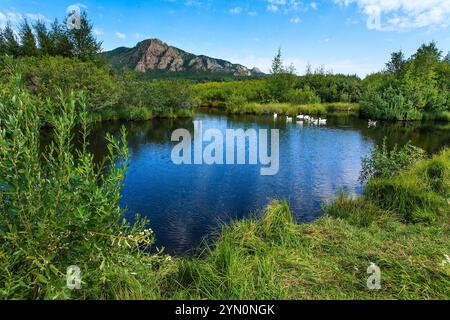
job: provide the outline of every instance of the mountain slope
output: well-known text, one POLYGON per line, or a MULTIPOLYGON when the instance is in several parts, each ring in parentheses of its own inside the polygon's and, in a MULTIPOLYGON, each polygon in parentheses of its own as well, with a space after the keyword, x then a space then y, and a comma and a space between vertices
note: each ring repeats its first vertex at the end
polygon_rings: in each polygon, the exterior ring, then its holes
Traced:
POLYGON ((213 58, 202 55, 198 56, 174 47, 170 46, 158 39, 148 39, 139 43, 133 48, 129 48, 121 47, 103 54, 116 70, 121 70, 125 67, 132 69, 139 72, 156 71, 179 72, 201 72, 222 73, 231 74, 237 76, 254 76, 264 74, 256 68, 249 69, 239 64, 233 64, 227 61, 213 58))

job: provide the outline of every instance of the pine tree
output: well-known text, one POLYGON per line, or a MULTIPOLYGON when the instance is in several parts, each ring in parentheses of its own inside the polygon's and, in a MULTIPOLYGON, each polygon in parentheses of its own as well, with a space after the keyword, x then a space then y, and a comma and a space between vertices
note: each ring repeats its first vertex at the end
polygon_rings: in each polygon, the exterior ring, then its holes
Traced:
POLYGON ((405 59, 404 55, 402 51, 398 51, 391 54, 391 59, 386 65, 387 71, 390 73, 396 74, 400 74, 404 67, 406 62, 405 59))
POLYGON ((428 45, 424 44, 420 47, 414 57, 416 59, 431 61, 436 62, 440 61, 442 57, 442 52, 438 47, 435 41, 430 42, 428 45))
POLYGON ((450 53, 449 51, 444 59, 444 62, 450 63, 450 53))
POLYGON ((67 27, 63 24, 60 24, 56 18, 51 26, 51 29, 49 33, 49 38, 52 45, 50 54, 54 56, 73 57, 73 47, 69 39, 67 27))
POLYGON ((40 20, 39 19, 34 26, 34 28, 36 35, 40 53, 40 55, 52 55, 53 51, 53 46, 52 42, 50 38, 50 35, 45 24, 45 23, 40 20))
POLYGON ((19 32, 21 47, 21 55, 24 56, 37 56, 38 54, 38 48, 37 50, 36 40, 31 27, 26 19, 22 22, 19 32))
POLYGON ((9 21, 3 31, 3 36, 5 43, 6 54, 17 57, 18 56, 19 56, 21 52, 19 43, 15 32, 11 26, 9 21))
POLYGON ((5 53, 6 55, 6 41, 3 35, 3 30, 4 29, 0 28, 0 56, 4 55, 5 53))
POLYGON ((101 51, 101 47, 102 43, 97 41, 96 37, 93 33, 93 25, 89 20, 86 13, 82 12, 80 19, 80 28, 75 28, 69 31, 69 38, 71 43, 73 47, 73 55, 85 61, 88 60, 95 61, 97 56, 101 51))
POLYGON ((306 68, 305 75, 309 75, 308 76, 313 74, 312 67, 310 63, 308 61, 306 68))
POLYGON ((281 48, 279 48, 276 56, 273 58, 271 72, 273 74, 279 74, 284 73, 284 69, 281 51, 281 48))

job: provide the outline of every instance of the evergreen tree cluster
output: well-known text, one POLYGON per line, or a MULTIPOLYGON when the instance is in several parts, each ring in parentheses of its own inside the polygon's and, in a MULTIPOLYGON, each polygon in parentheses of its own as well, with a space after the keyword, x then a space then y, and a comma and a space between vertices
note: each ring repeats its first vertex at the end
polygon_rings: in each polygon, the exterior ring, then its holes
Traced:
POLYGON ((98 59, 98 55, 101 51, 102 43, 97 40, 93 32, 93 25, 88 18, 84 11, 80 16, 80 28, 68 28, 65 22, 61 23, 56 19, 49 27, 41 19, 31 25, 27 19, 23 19, 16 31, 9 21, 4 28, 0 28, 0 55, 7 55, 15 57, 28 56, 34 57, 43 56, 51 56, 74 57, 78 58, 83 61, 94 61, 98 59))

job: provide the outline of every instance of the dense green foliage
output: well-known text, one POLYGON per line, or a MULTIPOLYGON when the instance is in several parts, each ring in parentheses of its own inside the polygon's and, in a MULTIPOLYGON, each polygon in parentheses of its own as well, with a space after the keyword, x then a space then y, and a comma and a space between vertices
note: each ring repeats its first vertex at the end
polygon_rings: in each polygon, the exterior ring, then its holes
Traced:
POLYGON ((0 29, 0 55, 6 54, 14 57, 29 56, 35 57, 40 56, 52 56, 75 57, 83 61, 91 61, 100 62, 101 42, 98 42, 93 32, 93 26, 89 19, 84 11, 80 16, 80 23, 79 28, 68 28, 67 23, 60 23, 56 19, 49 28, 42 20, 37 21, 32 27, 26 19, 22 21, 17 36, 9 22, 3 29, 0 29))
POLYGON ((107 107, 117 105, 119 98, 119 93, 120 85, 114 78, 110 70, 104 67, 97 66, 95 63, 88 61, 85 62, 75 58, 52 57, 48 56, 44 57, 26 57, 15 59, 5 56, 0 59, 0 83, 3 88, 10 88, 11 91, 15 90, 15 74, 21 74, 26 89, 35 97, 44 101, 41 103, 45 108, 45 101, 48 100, 54 102, 58 101, 61 90, 66 95, 73 90, 86 92, 87 97, 91 103, 90 107, 92 112, 93 111, 107 107))
POLYGON ((197 101, 195 97, 190 83, 182 80, 172 81, 156 81, 150 82, 136 73, 128 72, 117 76, 111 67, 105 65, 100 55, 101 45, 94 36, 92 23, 88 19, 86 13, 81 13, 80 28, 69 29, 66 23, 60 23, 56 20, 49 28, 41 20, 32 26, 25 20, 20 24, 18 37, 9 23, 0 33, 0 90, 12 94, 18 80, 30 94, 45 124, 49 124, 49 118, 53 110, 49 109, 49 103, 58 106, 60 93, 67 95, 72 91, 83 91, 89 101, 89 115, 96 120, 112 120, 116 119, 133 120, 145 120, 155 117, 191 116, 197 101))
POLYGON ((102 120, 122 119, 143 120, 158 116, 170 117, 181 116, 191 116, 196 105, 226 108, 229 113, 247 113, 253 110, 257 113, 265 109, 267 113, 274 108, 266 104, 289 104, 291 110, 305 110, 318 115, 325 115, 331 111, 330 105, 347 104, 354 115, 355 108, 351 105, 359 102, 361 116, 374 119, 407 120, 436 119, 449 121, 450 117, 450 64, 448 56, 444 57, 434 42, 421 46, 411 58, 405 59, 403 52, 394 52, 384 71, 369 76, 362 80, 356 76, 327 73, 323 67, 313 71, 309 65, 304 76, 296 76, 294 66, 285 66, 280 50, 273 60, 271 75, 255 79, 228 77, 223 75, 171 73, 157 71, 145 73, 122 70, 117 76, 111 67, 105 67, 100 44, 93 34, 93 25, 83 12, 79 29, 69 29, 65 23, 54 22, 49 28, 42 22, 38 21, 32 26, 25 20, 19 25, 18 37, 9 23, 0 32, 0 56, 24 57, 12 63, 10 58, 1 58, 0 64, 1 81, 3 85, 11 79, 4 76, 12 70, 23 75, 26 86, 32 94, 54 100, 59 93, 59 87, 65 94, 71 90, 84 90, 88 96, 95 119, 102 120), (193 89, 193 83, 206 81, 222 81, 197 84, 193 89), (328 104, 320 107, 321 102, 328 104))
POLYGON ((390 151, 387 147, 386 143, 387 139, 386 138, 381 146, 376 146, 370 155, 362 159, 362 167, 363 167, 360 179, 362 182, 366 182, 372 178, 388 178, 397 173, 408 168, 410 166, 425 157, 425 151, 408 143, 400 149, 396 144, 390 151))
POLYGON ((146 120, 156 117, 192 116, 194 108, 198 102, 191 83, 185 80, 151 81, 140 80, 134 72, 125 73, 118 77, 112 69, 106 66, 102 66, 90 61, 83 61, 77 58, 51 57, 25 57, 15 58, 4 56, 0 58, 0 90, 13 93, 18 79, 17 75, 21 74, 20 81, 31 95, 42 117, 46 120, 50 114, 48 102, 58 105, 60 92, 66 95, 72 91, 83 91, 90 102, 89 113, 95 120, 113 120, 117 119, 130 120, 146 120))
POLYGON ((419 120, 425 117, 431 118, 430 114, 437 118, 447 119, 446 113, 450 112, 450 63, 444 58, 434 42, 427 45, 422 45, 410 59, 404 60, 402 52, 393 53, 391 61, 387 63, 385 72, 369 76, 364 81, 365 91, 360 101, 362 114, 367 117, 397 120, 419 120))
POLYGON ((305 114, 313 116, 326 116, 329 114, 344 116, 357 116, 359 112, 358 104, 337 102, 339 103, 323 103, 301 104, 279 103, 267 103, 263 104, 255 103, 251 103, 239 104, 237 100, 234 104, 229 104, 225 107, 227 112, 233 114, 242 114, 265 115, 271 115, 275 113, 286 116, 295 117, 300 114, 305 114))
MULTIPOLYGON (((286 202, 275 202, 268 206, 260 219, 246 219, 224 229, 222 234, 200 259, 181 260, 176 280, 177 297, 185 298, 208 299, 447 299, 450 292, 448 288, 450 276, 446 260, 449 245, 448 230, 449 206, 447 199, 450 194, 450 151, 446 150, 432 159, 416 162, 410 169, 402 171, 385 180, 371 179, 371 187, 364 197, 354 200, 343 195, 325 207, 326 217, 307 225, 297 225, 293 220, 292 215, 286 202), (399 181, 406 179, 417 181, 431 174, 434 178, 423 180, 415 190, 419 189, 423 197, 433 198, 436 202, 432 211, 428 211, 427 219, 417 219, 417 215, 405 216, 403 203, 415 198, 405 198, 405 187, 399 181), (371 263, 378 264, 382 273, 382 290, 369 291, 366 286, 367 269, 371 263), (392 202, 378 202, 383 195, 387 195, 392 202), (388 193, 380 186, 393 184, 388 193)), ((411 201, 408 208, 413 213, 423 212, 423 203, 411 201)))
MULTIPOLYGON (((436 119, 446 121, 450 120, 450 64, 447 57, 443 58, 435 43, 420 47, 414 56, 406 60, 401 52, 393 53, 391 60, 386 65, 386 70, 379 73, 373 74, 362 80, 355 76, 340 75, 326 72, 323 67, 313 71, 308 67, 305 76, 296 76, 293 67, 284 66, 280 51, 274 59, 271 76, 257 80, 239 81, 223 83, 210 83, 200 84, 196 86, 202 106, 224 107, 230 113, 245 113, 252 109, 265 109, 251 107, 257 104, 287 103, 294 106, 299 105, 314 105, 322 103, 359 103, 361 107, 360 116, 375 119, 406 120, 436 119)), ((267 111, 274 109, 267 106, 267 111)), ((311 114, 321 114, 317 112, 311 114)))
POLYGON ((153 234, 144 221, 131 225, 122 220, 123 213, 118 204, 127 161, 125 131, 120 141, 108 136, 110 156, 103 163, 114 166, 96 166, 86 147, 90 124, 84 95, 61 96, 59 105, 51 118, 53 142, 46 148, 40 146, 40 129, 42 120, 32 98, 25 90, 17 89, 14 98, 4 93, 0 97, 0 116, 2 123, 0 140, 0 298, 9 299, 284 299, 446 299, 450 293, 448 287, 450 276, 446 260, 449 245, 450 150, 445 150, 432 158, 412 161, 407 165, 396 166, 413 147, 388 152, 381 150, 374 152, 374 157, 385 156, 386 162, 370 161, 375 171, 395 164, 390 174, 371 178, 364 196, 354 200, 343 195, 324 207, 325 217, 311 224, 297 225, 287 203, 276 201, 269 205, 260 218, 242 220, 226 227, 213 244, 205 247, 200 257, 174 259, 160 254, 151 254, 146 249, 154 243, 153 234), (382 270, 382 290, 366 290, 367 267, 375 262, 382 270), (66 268, 73 265, 81 267, 82 290, 69 290, 66 285, 66 268), (83 143, 75 149, 73 137, 77 131, 83 143))
POLYGON ((156 268, 159 256, 146 256, 143 250, 153 243, 153 235, 150 229, 145 230, 145 222, 131 225, 122 220, 123 211, 118 205, 127 158, 126 136, 124 131, 120 142, 108 136, 109 155, 104 163, 117 164, 107 169, 94 164, 92 155, 87 152, 87 136, 90 131, 85 97, 71 94, 67 99, 61 95, 59 108, 62 112, 55 112, 51 120, 53 128, 51 144, 43 150, 40 145, 41 121, 38 111, 27 91, 17 90, 14 97, 0 95, 0 117, 2 123, 0 137, 0 298, 10 299, 110 298, 121 285, 132 280, 132 271, 156 268), (82 290, 69 291, 65 278, 67 268, 72 265, 79 266, 83 275, 82 290), (75 150, 73 137, 78 131, 84 144, 75 150))
POLYGON ((303 104, 334 103, 340 102, 347 103, 353 103, 358 101, 361 93, 361 80, 355 76, 350 76, 326 74, 317 73, 299 77, 293 74, 292 70, 278 73, 262 79, 249 80, 245 81, 221 82, 215 82, 199 84, 195 87, 203 106, 229 107, 243 106, 247 103, 288 103, 296 105, 303 104))
POLYGON ((122 84, 122 91, 121 100, 119 104, 128 108, 142 108, 146 107, 150 109, 154 116, 165 116, 169 117, 173 116, 192 115, 193 108, 197 106, 197 101, 190 82, 186 80, 172 80, 146 81, 140 80, 135 72, 125 72, 121 80, 122 84))

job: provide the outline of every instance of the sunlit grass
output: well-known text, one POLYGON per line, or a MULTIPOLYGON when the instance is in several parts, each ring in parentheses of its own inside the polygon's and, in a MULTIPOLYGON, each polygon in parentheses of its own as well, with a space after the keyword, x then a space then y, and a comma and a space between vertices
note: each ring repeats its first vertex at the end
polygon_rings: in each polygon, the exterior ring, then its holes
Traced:
POLYGON ((156 118, 174 118, 189 117, 193 117, 194 113, 194 110, 183 109, 171 110, 170 109, 166 110, 161 114, 155 113, 151 108, 141 107, 133 107, 129 107, 119 108, 106 108, 92 114, 93 121, 97 122, 104 121, 120 120, 129 121, 141 121, 150 120, 156 118))
POLYGON ((450 246, 448 235, 448 210, 450 154, 448 150, 430 160, 422 161, 400 175, 391 179, 373 180, 367 195, 357 199, 349 199, 344 194, 323 209, 326 216, 311 224, 296 224, 287 203, 276 201, 270 204, 259 219, 245 219, 225 228, 213 245, 206 248, 202 257, 178 260, 178 271, 172 275, 174 284, 167 296, 189 299, 448 299, 450 275, 449 269, 443 262, 450 246), (367 269, 371 263, 378 264, 382 273, 382 289, 377 291, 367 290, 367 269), (425 179, 406 198, 404 192, 413 186, 409 183, 397 184, 399 180, 409 180, 418 183, 421 178, 425 179), (385 189, 373 187, 386 184, 392 185, 387 196, 385 189), (377 203, 382 194, 386 197, 385 202, 377 203), (426 219, 419 214, 428 211, 426 219), (429 203, 420 199, 433 199, 429 203), (406 212, 417 212, 410 216, 406 212))
POLYGON ((248 103, 234 107, 227 107, 227 112, 233 114, 245 114, 266 115, 276 113, 280 115, 292 116, 296 116, 300 114, 315 116, 325 116, 329 114, 342 115, 358 115, 359 105, 354 103, 346 103, 341 102, 337 103, 326 103, 310 104, 298 105, 286 103, 269 103, 265 104, 255 103, 248 103))

